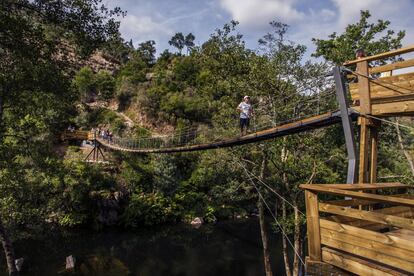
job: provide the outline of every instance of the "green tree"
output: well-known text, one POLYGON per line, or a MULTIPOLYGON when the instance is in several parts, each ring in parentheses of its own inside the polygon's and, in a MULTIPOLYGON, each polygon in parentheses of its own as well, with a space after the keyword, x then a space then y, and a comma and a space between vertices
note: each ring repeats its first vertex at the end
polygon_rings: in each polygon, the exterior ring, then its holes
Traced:
POLYGON ((137 51, 142 60, 146 63, 147 66, 152 66, 155 62, 155 56, 156 50, 155 45, 155 41, 151 40, 144 42, 139 44, 137 51))
POLYGON ((194 40, 195 40, 195 36, 191 33, 190 33, 185 36, 185 43, 184 43, 187 49, 187 54, 192 50, 195 45, 194 40))
POLYGON ((117 75, 117 81, 120 82, 124 81, 128 81, 136 85, 146 80, 145 75, 146 77, 146 72, 147 66, 145 62, 143 61, 141 56, 138 52, 134 52, 130 57, 129 61, 126 64, 122 66, 118 74, 117 75))
POLYGON ((73 80, 73 84, 78 91, 80 96, 81 101, 89 102, 93 100, 96 92, 96 88, 95 83, 96 85, 95 75, 91 68, 87 67, 82 67, 76 74, 73 80))
POLYGON ((348 60, 352 60, 355 59, 355 53, 357 49, 364 49, 367 55, 373 55, 391 50, 400 48, 402 39, 405 37, 405 31, 398 31, 398 32, 389 29, 390 21, 386 20, 379 20, 373 24, 368 21, 371 16, 370 11, 361 11, 361 16, 358 22, 348 25, 342 34, 333 33, 329 35, 329 39, 323 39, 313 38, 312 40, 316 46, 316 51, 312 55, 316 57, 323 57, 327 60, 337 64, 341 64, 348 60))
POLYGON ((183 34, 184 33, 179 32, 175 34, 168 43, 172 46, 178 49, 180 54, 182 53, 182 49, 184 48, 185 44, 185 38, 183 34))
POLYGON ((70 74, 73 70, 68 58, 72 48, 64 45, 71 44, 82 56, 87 56, 118 32, 119 23, 112 17, 122 12, 118 9, 109 10, 98 1, 29 1, 0 1, 0 8, 0 93, 0 173, 3 177, 0 186, 8 192, 1 194, 2 209, 0 220, 0 235, 5 253, 9 274, 16 274, 13 249, 6 229, 21 222, 9 216, 12 210, 16 211, 26 209, 26 212, 43 213, 41 205, 31 205, 31 198, 42 198, 41 189, 27 193, 17 202, 17 206, 5 204, 8 200, 13 199, 16 191, 31 183, 32 178, 26 178, 28 172, 38 177, 36 184, 47 186, 48 182, 44 178, 44 171, 53 156, 50 145, 53 140, 53 133, 60 130, 73 110, 73 104, 78 96, 70 88, 70 74), (9 190, 12 182, 16 189, 9 190))
POLYGON ((101 70, 96 74, 95 79, 95 84, 97 92, 99 96, 100 97, 105 100, 109 100, 109 99, 113 98, 115 89, 115 80, 111 73, 107 71, 103 70, 101 70))
POLYGON ((134 47, 132 41, 132 40, 125 42, 120 33, 118 33, 112 37, 104 44, 103 49, 103 53, 107 58, 111 60, 115 60, 115 62, 119 62, 122 64, 126 63, 128 61, 130 54, 134 51, 134 47))

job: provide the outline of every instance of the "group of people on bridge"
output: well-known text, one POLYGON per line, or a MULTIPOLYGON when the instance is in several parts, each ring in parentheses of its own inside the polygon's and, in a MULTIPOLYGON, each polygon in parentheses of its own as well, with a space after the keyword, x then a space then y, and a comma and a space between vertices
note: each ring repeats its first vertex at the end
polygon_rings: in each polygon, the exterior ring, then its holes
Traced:
POLYGON ((112 132, 108 129, 102 129, 98 127, 97 129, 93 128, 92 127, 91 132, 96 134, 96 136, 102 138, 104 140, 111 142, 113 138, 113 132, 112 132))

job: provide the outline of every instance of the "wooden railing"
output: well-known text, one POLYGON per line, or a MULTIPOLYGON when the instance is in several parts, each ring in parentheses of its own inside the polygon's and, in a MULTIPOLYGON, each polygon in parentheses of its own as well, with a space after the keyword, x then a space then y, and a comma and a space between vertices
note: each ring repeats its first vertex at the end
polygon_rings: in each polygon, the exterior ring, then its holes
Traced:
POLYGON ((61 138, 63 140, 93 140, 94 138, 94 133, 90 131, 72 130, 74 131, 72 131, 67 130, 62 133, 61 138))
POLYGON ((394 71, 400 69, 414 67, 414 58, 374 67, 370 67, 369 62, 378 61, 408 53, 414 52, 414 45, 404 48, 346 62, 344 66, 356 65, 356 71, 348 76, 352 76, 358 80, 358 82, 349 84, 349 88, 355 109, 359 111, 363 114, 371 114, 377 116, 402 116, 414 114, 414 72, 406 72, 396 75, 394 71))
POLYGON ((386 195, 374 194, 369 192, 390 189, 407 189, 411 187, 397 183, 383 183, 379 184, 312 184, 300 185, 305 191, 307 217, 308 253, 310 262, 323 262, 359 275, 414 275, 414 197, 407 194, 386 195), (321 197, 332 197, 332 195, 336 197, 341 196, 347 198, 331 201, 320 201, 321 197))

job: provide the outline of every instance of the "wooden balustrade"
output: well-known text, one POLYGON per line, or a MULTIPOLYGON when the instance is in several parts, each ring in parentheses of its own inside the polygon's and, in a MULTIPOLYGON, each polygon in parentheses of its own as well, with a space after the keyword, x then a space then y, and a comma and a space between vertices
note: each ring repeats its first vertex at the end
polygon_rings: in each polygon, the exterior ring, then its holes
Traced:
POLYGON ((406 194, 386 195, 368 193, 372 191, 379 192, 386 189, 409 189, 413 187, 397 183, 389 183, 373 184, 307 184, 299 186, 305 190, 305 196, 307 212, 308 253, 307 265, 311 265, 316 262, 321 262, 360 275, 412 275, 414 271, 414 196, 406 194), (326 202, 319 200, 323 195, 346 197, 346 199, 331 200, 326 202), (352 207, 377 204, 373 210, 366 210, 352 207))
POLYGON ((358 66, 355 73, 350 73, 348 77, 359 79, 357 83, 351 83, 349 87, 354 104, 353 108, 363 114, 370 114, 376 116, 401 116, 414 115, 414 72, 405 72, 401 74, 395 74, 394 70, 404 69, 414 67, 414 59, 410 59, 373 67, 369 67, 369 62, 387 59, 411 52, 414 52, 414 45, 392 51, 351 61, 344 63, 345 66, 358 66))
POLYGON ((61 138, 63 140, 93 140, 94 138, 94 133, 90 131, 75 130, 71 131, 67 130, 63 132, 61 138))

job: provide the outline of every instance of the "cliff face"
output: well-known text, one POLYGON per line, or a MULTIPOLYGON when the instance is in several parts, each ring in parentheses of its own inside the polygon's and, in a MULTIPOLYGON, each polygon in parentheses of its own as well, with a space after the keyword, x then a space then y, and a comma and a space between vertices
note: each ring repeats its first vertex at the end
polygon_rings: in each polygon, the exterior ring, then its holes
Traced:
POLYGON ((97 72, 101 70, 105 70, 113 73, 119 69, 120 65, 119 61, 112 59, 111 59, 103 54, 102 51, 98 51, 94 53, 86 60, 80 61, 80 67, 88 66, 89 67, 95 72, 97 72))
POLYGON ((112 73, 116 72, 120 67, 121 63, 117 60, 106 55, 100 50, 95 51, 93 54, 86 58, 82 58, 78 55, 74 46, 64 42, 62 42, 57 53, 56 58, 69 64, 72 69, 76 71, 86 66, 90 67, 94 72, 99 72, 100 70, 104 70, 108 71, 112 73))

